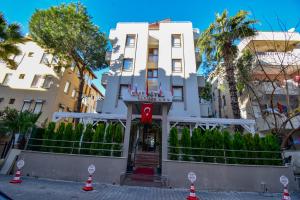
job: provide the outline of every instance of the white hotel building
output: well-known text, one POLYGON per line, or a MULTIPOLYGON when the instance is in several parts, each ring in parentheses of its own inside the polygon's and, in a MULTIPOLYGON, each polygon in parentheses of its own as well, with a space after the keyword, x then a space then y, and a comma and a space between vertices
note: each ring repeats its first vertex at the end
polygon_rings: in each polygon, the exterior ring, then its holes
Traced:
POLYGON ((117 23, 116 29, 112 29, 109 36, 112 46, 112 51, 108 58, 110 62, 110 71, 103 75, 101 81, 106 89, 105 98, 97 103, 97 114, 73 113, 56 113, 53 118, 54 122, 64 117, 74 117, 81 118, 84 122, 118 120, 124 125, 125 132, 122 157, 126 160, 122 168, 123 172, 128 172, 132 167, 149 166, 159 170, 158 174, 167 174, 165 161, 168 160, 168 137, 171 126, 186 125, 192 130, 195 126, 206 129, 218 126, 225 126, 239 124, 252 133, 254 129, 254 120, 208 118, 211 112, 207 103, 201 103, 199 96, 199 90, 206 85, 204 77, 197 74, 199 62, 195 44, 199 35, 198 29, 194 29, 191 22, 172 22, 168 20, 158 22, 150 24, 146 22, 140 23, 117 23), (145 126, 140 123, 142 103, 153 102, 153 124, 145 126), (149 96, 146 95, 147 85, 148 84, 149 96))

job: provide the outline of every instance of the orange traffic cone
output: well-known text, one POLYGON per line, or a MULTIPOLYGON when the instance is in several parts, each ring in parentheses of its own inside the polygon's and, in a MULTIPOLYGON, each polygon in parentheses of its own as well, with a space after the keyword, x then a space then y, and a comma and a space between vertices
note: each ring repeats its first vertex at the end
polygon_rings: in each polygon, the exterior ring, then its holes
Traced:
POLYGON ((19 184, 23 181, 20 179, 21 175, 21 174, 20 170, 19 168, 16 172, 15 177, 9 182, 15 184, 19 184))
POLYGON ((93 190, 92 183, 92 177, 93 176, 89 175, 88 180, 87 180, 85 185, 82 189, 85 191, 92 191, 93 190))
POLYGON ((282 199, 283 200, 291 200, 290 195, 289 195, 287 187, 285 185, 283 194, 282 199))
POLYGON ((188 197, 187 196, 187 200, 198 200, 200 199, 196 196, 195 191, 195 187, 193 183, 192 183, 190 187, 190 193, 188 197))

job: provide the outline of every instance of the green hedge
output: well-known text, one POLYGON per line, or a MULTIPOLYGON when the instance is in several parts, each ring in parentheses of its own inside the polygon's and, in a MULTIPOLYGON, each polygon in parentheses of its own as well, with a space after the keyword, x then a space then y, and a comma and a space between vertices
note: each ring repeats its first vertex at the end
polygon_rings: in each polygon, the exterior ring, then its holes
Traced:
POLYGON ((71 123, 66 124, 64 123, 57 124, 53 122, 50 122, 46 129, 38 129, 34 131, 28 144, 28 149, 38 151, 61 153, 75 154, 98 155, 111 156, 120 157, 122 154, 123 132, 124 132, 122 125, 118 123, 114 124, 109 124, 106 128, 106 124, 100 123, 94 128, 92 124, 87 124, 85 128, 84 125, 80 123, 75 126, 71 123), (33 139, 33 138, 46 139, 43 141, 33 139), (41 145, 44 147, 35 146, 33 145, 41 145), (53 140, 63 140, 61 141, 51 141, 53 140), (112 143, 110 144, 100 144, 102 143, 112 143), (74 142, 67 142, 72 141, 74 142), (67 148, 60 148, 65 147, 67 148))
POLYGON ((177 128, 173 127, 170 131, 169 138, 169 160, 178 160, 202 162, 224 163, 233 164, 267 165, 282 165, 280 150, 279 142, 276 136, 268 133, 265 137, 260 137, 257 135, 236 133, 232 134, 227 131, 221 131, 217 129, 203 131, 199 128, 194 129, 192 132, 192 136, 190 138, 190 131, 186 126, 182 130, 180 140, 177 128), (257 151, 272 151, 270 152, 255 152, 257 151), (270 159, 280 159, 278 160, 268 160, 270 159), (246 150, 244 151, 238 151, 240 150, 246 150), (256 159, 250 159, 252 158, 258 158, 256 159))

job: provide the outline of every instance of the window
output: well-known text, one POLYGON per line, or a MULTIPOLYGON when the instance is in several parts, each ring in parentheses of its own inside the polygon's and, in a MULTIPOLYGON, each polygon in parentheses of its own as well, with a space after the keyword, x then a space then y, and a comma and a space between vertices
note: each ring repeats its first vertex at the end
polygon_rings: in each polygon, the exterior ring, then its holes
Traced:
POLYGON ((49 76, 45 76, 45 79, 42 87, 46 89, 49 89, 53 83, 53 81, 52 77, 48 75, 49 76))
POLYGON ((131 71, 133 66, 133 59, 129 58, 125 58, 123 61, 123 70, 126 71, 131 71))
POLYGON ((29 52, 28 55, 28 57, 33 57, 34 53, 35 52, 29 52))
POLYGON ((173 100, 176 101, 183 101, 183 87, 179 86, 174 86, 173 89, 173 100))
POLYGON ((39 85, 41 77, 41 75, 35 75, 32 82, 31 87, 33 88, 37 88, 39 85))
POLYGON ((126 38, 126 47, 134 47, 135 45, 135 35, 127 35, 126 38))
POLYGON ((71 97, 72 95, 72 98, 75 98, 76 96, 76 90, 74 88, 72 91, 71 97))
POLYGON ((27 111, 29 110, 31 105, 31 101, 29 100, 24 100, 23 105, 21 110, 22 112, 27 111))
POLYGON ((182 60, 180 59, 172 59, 172 71, 175 72, 182 72, 182 60))
POLYGON ((20 74, 19 77, 19 79, 24 79, 25 75, 26 74, 20 74))
POLYGON ((49 64, 50 64, 49 60, 50 54, 48 53, 43 53, 43 55, 41 59, 40 63, 48 65, 49 64))
POLYGON ((64 112, 64 106, 60 104, 58 110, 58 112, 64 112))
POLYGON ((70 84, 70 83, 71 82, 67 81, 64 88, 64 93, 66 93, 67 94, 69 90, 70 84))
POLYGON ((148 75, 147 73, 148 78, 158 78, 158 70, 156 69, 148 69, 148 75))
POLYGON ((16 99, 11 98, 13 99, 9 99, 9 104, 14 104, 15 100, 16 99))
POLYGON ((43 104, 43 101, 37 101, 35 104, 35 106, 33 112, 33 113, 37 114, 41 112, 43 104))
POLYGON ((8 86, 9 83, 11 79, 12 75, 11 73, 7 73, 5 76, 4 81, 3 79, 2 85, 7 86, 8 86))
POLYGON ((58 56, 53 56, 51 64, 58 64, 59 58, 58 60, 58 56))
POLYGON ((181 47, 181 35, 179 34, 172 34, 172 47, 181 47))
POLYGON ((119 99, 123 99, 124 96, 127 92, 128 94, 128 85, 120 85, 119 92, 119 99))

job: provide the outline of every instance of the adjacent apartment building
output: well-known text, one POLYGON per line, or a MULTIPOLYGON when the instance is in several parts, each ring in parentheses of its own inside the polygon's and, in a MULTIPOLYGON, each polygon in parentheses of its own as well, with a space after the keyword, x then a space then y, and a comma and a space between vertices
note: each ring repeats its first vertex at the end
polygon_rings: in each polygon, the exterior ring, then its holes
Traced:
MULTIPOLYGON (((254 91, 245 89, 239 94, 239 101, 242 119, 255 119, 256 123, 256 131, 262 132, 266 132, 275 126, 274 123, 281 125, 284 120, 287 119, 287 112, 291 113, 299 107, 299 96, 300 60, 300 34, 291 29, 289 32, 259 32, 253 37, 243 39, 238 46, 240 54, 245 50, 250 50, 253 56, 253 63, 251 73, 251 87, 254 91), (275 122, 272 109, 274 110, 276 118, 275 122)), ((212 85, 212 104, 213 116, 221 118, 232 118, 233 116, 230 101, 230 96, 227 83, 224 72, 219 65, 209 76, 209 81, 212 85)), ((291 123, 287 124, 286 128, 298 127, 300 124, 300 117, 294 117, 291 123)))
MULTIPOLYGON (((22 53, 13 59, 19 64, 15 69, 8 68, 5 63, 0 63, 0 110, 2 110, 6 107, 14 108, 20 111, 30 110, 36 113, 42 112, 42 113, 38 121, 39 126, 43 123, 51 120, 54 112, 72 112, 75 108, 77 99, 79 84, 79 79, 77 73, 77 69, 73 66, 59 70, 57 67, 57 57, 50 54, 35 43, 34 41, 29 40, 24 43, 18 45, 22 53)), ((85 74, 86 83, 84 87, 84 96, 81 109, 82 112, 95 112, 96 105, 96 101, 103 96, 96 86, 92 84, 92 80, 98 77, 91 71, 87 71, 85 74)))

